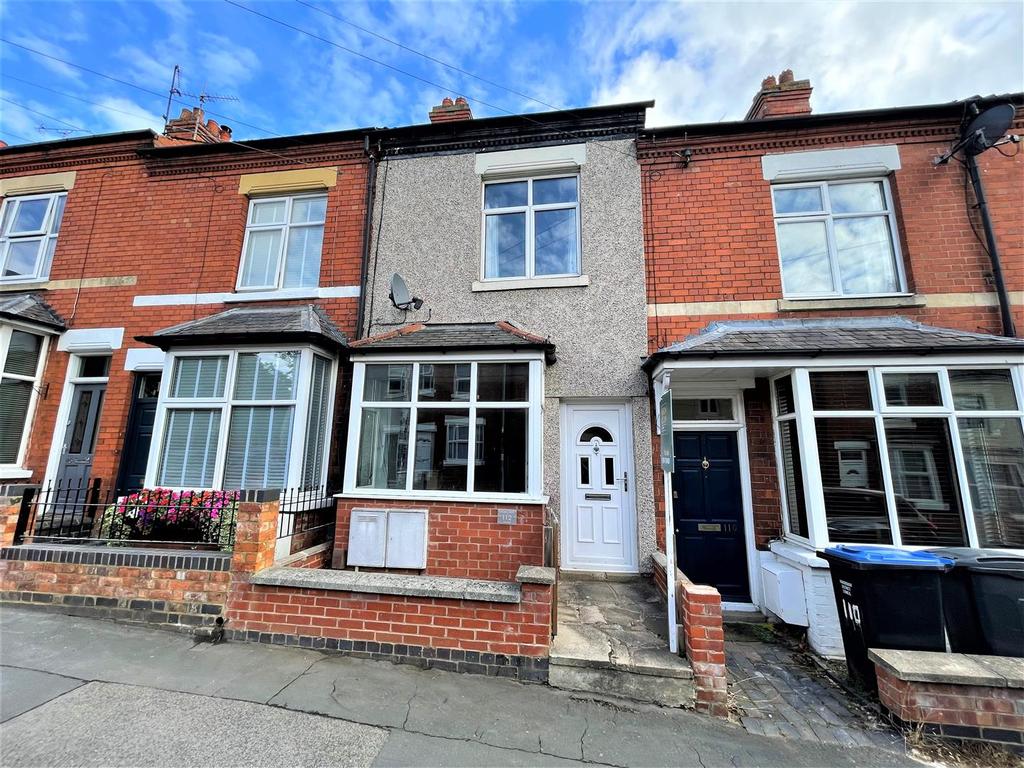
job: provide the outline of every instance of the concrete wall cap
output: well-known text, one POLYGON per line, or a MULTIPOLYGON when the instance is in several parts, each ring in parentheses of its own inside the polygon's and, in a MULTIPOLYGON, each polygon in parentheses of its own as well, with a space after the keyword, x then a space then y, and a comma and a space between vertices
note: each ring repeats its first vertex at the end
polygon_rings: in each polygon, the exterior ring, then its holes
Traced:
POLYGON ((374 594, 399 595, 433 598, 509 603, 521 603, 521 587, 514 583, 431 576, 300 568, 274 567, 255 573, 249 582, 257 585, 294 587, 304 589, 316 589, 374 594))
POLYGON ((516 576, 516 581, 520 583, 551 585, 555 584, 556 580, 556 572, 554 568, 531 565, 521 565, 518 570, 516 576))
POLYGON ((878 667, 886 670, 901 680, 912 682, 924 682, 957 685, 973 685, 1005 688, 1009 687, 1007 678, 992 666, 980 662, 981 657, 939 652, 884 649, 869 649, 868 656, 878 667))

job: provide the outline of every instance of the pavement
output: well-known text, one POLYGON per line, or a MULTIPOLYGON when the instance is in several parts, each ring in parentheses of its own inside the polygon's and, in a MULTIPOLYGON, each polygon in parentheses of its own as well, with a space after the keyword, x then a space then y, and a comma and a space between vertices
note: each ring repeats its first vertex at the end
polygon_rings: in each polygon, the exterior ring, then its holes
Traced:
POLYGON ((4 766, 315 766, 581 766, 793 766, 918 766, 902 750, 873 746, 849 747, 753 734, 736 724, 690 712, 566 692, 543 686, 344 657, 308 650, 231 642, 214 646, 171 632, 51 613, 27 607, 0 606, 0 763, 4 766))
POLYGON ((726 657, 731 701, 743 726, 751 733, 777 737, 851 746, 878 746, 897 750, 903 743, 903 737, 878 716, 877 711, 859 703, 829 679, 804 655, 796 652, 780 642, 766 642, 763 638, 772 634, 762 618, 760 623, 726 623, 726 657))

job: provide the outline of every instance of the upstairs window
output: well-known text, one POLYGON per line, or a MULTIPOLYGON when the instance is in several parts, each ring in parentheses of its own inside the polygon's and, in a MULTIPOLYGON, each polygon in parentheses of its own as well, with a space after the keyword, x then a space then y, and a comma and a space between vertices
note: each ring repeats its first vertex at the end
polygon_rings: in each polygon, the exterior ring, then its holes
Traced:
POLYGON ((483 196, 484 266, 484 280, 519 279, 578 276, 580 269, 579 176, 552 177, 484 183, 483 196))
POLYGON ((881 179, 773 185, 772 195, 784 293, 787 298, 823 298, 849 296, 871 296, 902 293, 905 287, 891 196, 887 179, 881 179))
POLYGON ((242 290, 264 290, 317 287, 319 283, 320 268, 327 200, 326 194, 251 199, 237 287, 242 290))
POLYGON ((5 200, 0 218, 0 282, 14 282, 46 279, 49 274, 66 201, 66 192, 12 197, 5 200))

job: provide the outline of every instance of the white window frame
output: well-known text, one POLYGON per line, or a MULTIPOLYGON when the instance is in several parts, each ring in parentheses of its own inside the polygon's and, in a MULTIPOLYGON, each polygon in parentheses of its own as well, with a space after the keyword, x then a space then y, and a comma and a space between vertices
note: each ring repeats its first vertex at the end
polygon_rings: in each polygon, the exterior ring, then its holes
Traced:
MULTIPOLYGON (((0 225, 5 227, 0 233, 0 283, 20 283, 35 282, 47 279, 50 273, 53 256, 51 248, 55 251, 61 221, 55 216, 62 200, 66 209, 67 191, 12 196, 6 197, 0 210, 0 225), (47 199, 48 206, 40 229, 11 236, 6 233, 6 226, 9 209, 13 206, 19 206, 22 202, 47 199), (37 255, 35 272, 29 275, 11 276, 5 277, 4 273, 12 244, 39 239, 40 243, 37 255)), ((10 223, 13 224, 16 212, 10 215, 10 223)), ((61 220, 64 214, 61 208, 61 220)))
POLYGON ((815 418, 872 418, 875 422, 880 466, 893 546, 920 550, 927 546, 903 544, 895 501, 894 477, 883 419, 896 417, 943 418, 947 423, 968 546, 979 547, 975 518, 958 422, 960 418, 1016 418, 1024 430, 1024 366, 1014 363, 958 362, 922 366, 853 364, 833 367, 802 367, 783 372, 771 378, 771 404, 783 523, 787 539, 806 543, 817 549, 846 542, 829 540, 815 426, 815 418), (957 370, 1009 370, 1018 408, 1011 410, 966 410, 954 407, 949 372, 957 370), (873 406, 872 410, 814 410, 810 394, 810 373, 867 371, 873 406), (779 421, 797 419, 809 537, 804 538, 790 530, 779 436, 779 421), (938 376, 942 402, 941 406, 889 406, 884 400, 884 376, 891 373, 933 373, 938 376), (793 376, 795 415, 777 416, 774 381, 787 375, 793 376))
POLYGON ((12 463, 0 463, 0 479, 20 479, 31 476, 31 471, 24 468, 33 422, 42 384, 42 378, 45 368, 51 335, 31 326, 5 322, 0 325, 0 378, 30 382, 32 389, 16 460, 12 463), (41 337, 39 358, 34 376, 18 374, 4 373, 13 331, 19 331, 41 337))
POLYGON ((323 245, 321 245, 320 268, 315 286, 286 288, 283 284, 286 265, 288 239, 292 229, 309 228, 317 226, 322 227, 326 236, 327 206, 328 196, 326 192, 292 194, 269 197, 250 197, 247 214, 245 231, 236 282, 236 290, 240 292, 289 291, 308 291, 319 286, 323 265, 323 245), (277 269, 274 283, 261 286, 247 286, 242 284, 251 232, 274 231, 281 231, 279 251, 277 257, 277 269), (291 223, 292 208, 295 200, 323 198, 325 202, 324 222, 313 222, 291 223), (253 220, 256 204, 285 202, 284 223, 266 224, 254 224, 253 220))
POLYGON ((546 498, 542 496, 542 468, 544 361, 542 352, 512 353, 453 353, 442 355, 359 355, 352 358, 353 374, 343 493, 339 496, 366 499, 502 501, 524 503, 546 503, 546 498), (418 410, 465 408, 470 423, 476 423, 478 406, 482 409, 522 409, 527 411, 527 485, 525 493, 501 493, 473 491, 476 461, 467 463, 467 490, 463 492, 413 489, 416 439, 410 437, 415 431, 418 410), (476 393, 478 363, 529 363, 528 398, 524 401, 418 401, 419 364, 446 364, 471 362, 471 391, 476 393), (363 407, 378 409, 409 409, 409 425, 406 437, 407 467, 405 488, 395 490, 356 486, 357 467, 362 425, 362 411, 363 407), (363 401, 366 365, 412 364, 410 400, 402 401, 363 401))
POLYGON ((285 483, 285 488, 296 488, 302 485, 305 454, 313 355, 319 355, 330 361, 327 419, 327 438, 324 442, 322 462, 323 474, 318 487, 325 488, 331 439, 338 362, 335 355, 320 347, 312 345, 247 345, 229 348, 196 348, 178 349, 167 353, 162 373, 160 391, 145 479, 146 488, 166 487, 176 490, 199 490, 199 487, 167 486, 158 484, 169 410, 221 410, 217 441, 213 482, 206 489, 221 490, 223 486, 228 435, 232 410, 237 407, 269 406, 293 408, 288 465, 285 483), (239 355, 249 353, 273 353, 296 352, 299 356, 294 398, 287 400, 249 400, 235 398, 234 393, 239 355), (176 360, 192 357, 218 357, 228 357, 223 396, 218 397, 174 398, 169 397, 176 360))
POLYGON ((907 283, 896 215, 888 176, 867 176, 861 177, 771 184, 770 189, 780 279, 784 298, 788 300, 800 300, 866 298, 908 295, 907 283), (839 219, 873 217, 886 217, 891 235, 898 284, 895 291, 877 293, 846 293, 842 292, 834 228, 834 220, 839 219), (787 291, 779 235, 779 224, 794 223, 825 222, 829 262, 834 290, 830 292, 796 293, 787 291), (828 187, 871 182, 881 182, 886 207, 885 211, 870 211, 851 213, 832 213, 828 187), (822 200, 822 210, 818 212, 780 213, 776 210, 775 191, 781 189, 796 189, 817 188, 822 200))
POLYGON ((564 172, 558 173, 529 175, 506 178, 485 179, 481 185, 480 207, 481 211, 481 250, 480 273, 482 283, 509 283, 526 280, 539 282, 579 277, 584 274, 581 229, 581 178, 579 172, 564 172), (573 272, 537 275, 535 260, 535 213, 550 210, 575 210, 576 227, 577 270, 573 272), (525 259, 526 273, 522 275, 499 277, 488 277, 486 273, 487 263, 487 218, 494 215, 524 213, 526 222, 525 235, 526 240, 525 259), (533 205, 533 182, 561 178, 576 178, 577 197, 574 203, 555 203, 533 205), (484 206, 487 186, 527 181, 527 205, 488 209, 484 206))

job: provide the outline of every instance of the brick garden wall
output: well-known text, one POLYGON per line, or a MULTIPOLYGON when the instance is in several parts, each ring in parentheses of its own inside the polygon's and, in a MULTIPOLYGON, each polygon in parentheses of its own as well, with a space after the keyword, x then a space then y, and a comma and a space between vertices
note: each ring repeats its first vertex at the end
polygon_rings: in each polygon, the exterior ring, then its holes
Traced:
MULTIPOLYGON (((695 706, 697 710, 721 717, 728 717, 727 677, 725 662, 725 645, 721 598, 717 590, 709 586, 693 584, 677 567, 676 572, 676 599, 677 621, 686 657, 690 660, 693 671, 696 694, 695 706)), ((653 581, 663 596, 667 596, 667 583, 664 554, 659 552, 654 561, 653 581)))
POLYGON ((1024 751, 1024 689, 1019 688, 945 684, 902 680, 880 665, 876 665, 879 698, 884 708, 902 725, 913 727, 923 724, 924 732, 955 739, 980 740, 988 742, 1011 744, 1024 751))
POLYGON ((514 582, 519 565, 544 565, 544 505, 445 502, 441 503, 339 499, 335 544, 335 565, 339 568, 344 561, 336 555, 347 552, 351 511, 357 508, 382 509, 428 509, 428 546, 426 575, 514 582), (499 508, 517 510, 516 525, 498 524, 496 515, 499 508))
POLYGON ((0 507, 4 537, 0 544, 0 600, 5 603, 46 606, 63 612, 136 622, 190 631, 196 627, 211 625, 224 611, 231 588, 231 555, 227 553, 130 548, 104 548, 79 545, 47 545, 13 546, 14 529, 20 508, 20 500, 9 501, 0 507))

